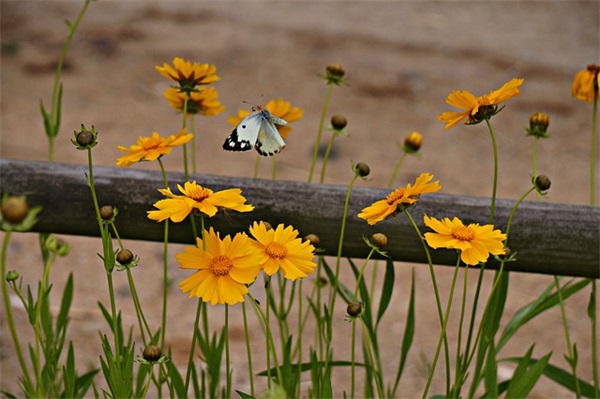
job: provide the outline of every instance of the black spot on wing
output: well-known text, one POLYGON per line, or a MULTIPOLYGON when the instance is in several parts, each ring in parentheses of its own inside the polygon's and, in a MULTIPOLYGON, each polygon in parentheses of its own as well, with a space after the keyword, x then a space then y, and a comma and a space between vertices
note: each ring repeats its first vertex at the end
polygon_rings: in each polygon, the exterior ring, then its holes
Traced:
POLYGON ((281 148, 276 148, 269 151, 265 151, 262 149, 263 145, 260 141, 258 141, 255 146, 256 151, 261 155, 266 157, 267 156, 272 156, 282 151, 285 147, 286 146, 282 146, 281 148))
MULTIPOLYGON (((240 140, 237 131, 236 127, 232 132, 226 139, 223 145, 223 149, 227 151, 249 151, 252 147, 252 143, 247 140, 240 140)), ((243 128, 246 126, 242 126, 243 128)))

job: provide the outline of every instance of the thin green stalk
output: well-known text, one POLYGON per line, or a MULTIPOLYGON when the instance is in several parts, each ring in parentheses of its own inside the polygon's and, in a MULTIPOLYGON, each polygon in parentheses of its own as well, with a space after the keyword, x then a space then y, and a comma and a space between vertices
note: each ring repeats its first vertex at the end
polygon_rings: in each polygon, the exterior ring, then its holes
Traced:
POLYGON ((152 334, 144 314, 142 308, 137 291, 131 270, 127 266, 126 270, 128 282, 132 296, 132 298, 138 321, 141 336, 144 346, 148 346, 148 342, 146 338, 146 333, 151 338, 152 334))
POLYGON ((319 151, 324 124, 327 112, 331 98, 333 90, 334 84, 328 82, 328 86, 322 111, 320 119, 318 131, 314 149, 308 179, 308 183, 312 182, 314 172, 319 151))
POLYGON ((352 190, 353 185, 357 178, 358 178, 358 174, 354 174, 352 179, 348 186, 346 194, 342 216, 340 232, 340 236, 338 244, 338 248, 336 260, 335 279, 333 283, 333 288, 330 292, 330 307, 329 305, 330 314, 334 315, 334 309, 337 295, 337 291, 339 282, 339 275, 342 253, 343 244, 348 210, 350 197, 352 190))
MULTIPOLYGON (((415 231, 417 235, 420 239, 428 261, 428 266, 432 283, 440 325, 440 327, 443 327, 443 311, 436 277, 430 252, 426 242, 415 221, 406 208, 404 212, 415 231)), ((444 350, 446 369, 446 384, 450 385, 450 357, 447 336, 444 336, 444 350)))
MULTIPOLYGON (((459 268, 460 268, 460 256, 459 254, 455 267, 455 269, 452 281, 447 305, 442 327, 442 331, 440 333, 440 339, 439 337, 435 353, 434 358, 431 365, 429 375, 427 380, 426 385, 422 398, 426 398, 433 379, 443 340, 446 335, 446 329, 449 318, 453 297, 459 268)), ((447 385, 447 392, 451 388, 447 385)))
POLYGON ((395 182, 401 166, 405 158, 407 153, 403 150, 402 154, 398 160, 391 177, 389 182, 387 188, 391 189, 393 187, 394 183, 395 182))
MULTIPOLYGON (((592 117, 592 132, 590 156, 590 205, 596 206, 596 157, 598 138, 598 128, 597 124, 598 114, 598 74, 595 75, 593 110, 592 117)), ((597 312, 592 312, 590 317, 591 319, 592 369, 594 385, 594 389, 597 397, 600 397, 600 384, 598 360, 597 312)), ((591 300, 595 309, 597 294, 597 280, 594 279, 591 284, 591 300)))
MULTIPOLYGON (((162 308, 161 327, 161 333, 160 348, 165 348, 167 317, 168 287, 168 260, 169 238, 169 219, 164 220, 163 243, 163 281, 162 300, 163 304, 162 308)), ((165 189, 169 189, 167 174, 161 159, 162 158, 158 158, 158 162, 162 175, 165 189)))
MULTIPOLYGON (((257 303, 253 296, 249 292, 247 295, 249 296, 255 309, 259 314, 265 326, 266 335, 267 341, 267 353, 273 354, 273 359, 275 366, 277 377, 281 384, 283 381, 283 377, 281 369, 278 360, 276 351, 275 346, 269 325, 268 319, 262 309, 257 303)), ((271 387, 270 377, 268 380, 268 384, 269 390, 271 387)), ((267 310, 269 309, 268 303, 266 306, 267 310)), ((267 370, 270 370, 270 366, 267 366, 267 370)), ((267 356, 267 360, 269 360, 270 356, 267 356)))
POLYGON ((276 180, 277 168, 276 158, 272 156, 271 161, 271 174, 272 180, 276 180))
POLYGON ((246 309, 246 305, 245 300, 242 304, 242 309, 244 329, 244 333, 246 346, 246 350, 248 362, 248 372, 250 387, 250 395, 255 398, 254 382, 253 375, 254 377, 253 370, 252 353, 251 348, 246 309))
POLYGON ((190 116, 190 131, 193 135, 191 142, 191 147, 192 147, 191 151, 192 173, 196 174, 198 173, 197 164, 197 147, 196 143, 197 143, 195 130, 195 118, 192 116, 190 116))
POLYGON ((368 330, 362 318, 360 318, 363 335, 363 339, 365 340, 365 348, 368 358, 368 363, 372 366, 374 377, 375 375, 376 386, 379 398, 385 398, 381 372, 382 372, 381 368, 377 369, 375 366, 375 360, 373 357, 372 347, 373 347, 368 330))
POLYGON ((189 386, 191 378, 191 372, 194 365, 195 346, 197 338, 196 338, 199 327, 200 315, 202 312, 203 307, 202 304, 202 298, 198 298, 198 303, 194 323, 192 340, 188 358, 188 363, 186 372, 185 389, 186 394, 189 390, 189 386))
POLYGON ((229 328, 229 305, 225 303, 225 322, 224 328, 225 340, 226 362, 226 397, 231 397, 231 387, 232 383, 231 378, 232 374, 230 356, 229 328))
MULTIPOLYGON (((303 279, 300 279, 299 283, 298 292, 298 333, 297 338, 298 359, 297 363, 298 367, 297 371, 297 375, 300 376, 302 371, 302 363, 303 355, 302 351, 303 331, 304 327, 303 318, 303 296, 302 287, 303 279)), ((298 391, 296 393, 296 397, 300 397, 300 384, 297 384, 298 391)))
POLYGON ((54 162, 54 141, 59 132, 61 120, 61 110, 62 86, 60 82, 65 59, 73 37, 83 17, 86 12, 91 0, 85 0, 83 6, 74 23, 72 24, 68 23, 69 31, 58 60, 55 75, 52 94, 51 107, 51 112, 47 116, 43 110, 44 118, 49 117, 50 120, 44 121, 47 129, 49 128, 52 130, 46 132, 49 139, 49 161, 54 162))
POLYGON ((456 354, 455 371, 455 380, 453 388, 450 397, 460 397, 460 392, 462 384, 462 381, 464 381, 463 374, 464 369, 461 369, 461 353, 462 335, 463 325, 465 313, 467 292, 468 288, 468 273, 469 271, 468 264, 466 264, 464 270, 463 290, 461 303, 461 307, 458 327, 457 344, 456 354))
POLYGON ((558 276, 554 275, 553 277, 554 285, 555 285, 559 300, 559 305, 566 343, 569 360, 568 362, 571 368, 573 377, 575 384, 575 389, 576 397, 579 398, 581 397, 581 389, 577 375, 577 360, 574 355, 573 350, 573 346, 571 342, 565 307, 561 289, 560 288, 559 280, 558 276))
POLYGON ((151 367, 150 374, 148 377, 143 389, 142 393, 140 396, 140 398, 145 398, 147 395, 149 388, 150 384, 154 378, 154 364, 150 364, 149 366, 151 367))
POLYGON ((0 281, 2 292, 6 320, 15 349, 15 352, 25 381, 24 385, 31 387, 33 386, 32 380, 25 362, 19 339, 19 336, 16 330, 12 310, 10 303, 10 297, 8 291, 8 285, 6 279, 6 270, 8 246, 12 233, 8 231, 5 232, 2 244, 2 248, 0 265, 1 269, 0 274, 0 281))
POLYGON ((352 319, 351 342, 351 393, 350 397, 355 399, 355 371, 356 347, 355 349, 356 341, 356 319, 352 319))
MULTIPOLYGON (((532 148, 532 171, 534 180, 538 175, 537 164, 537 150, 539 141, 539 137, 538 136, 534 136, 534 140, 532 148)), ((540 192, 536 192, 536 198, 538 201, 542 198, 540 192)))
POLYGON ((371 257, 375 251, 372 247, 368 255, 364 261, 362 265, 358 276, 354 294, 354 298, 358 299, 358 294, 360 283, 363 277, 364 271, 371 257))
POLYGON ((485 119, 489 131, 492 143, 493 151, 493 162, 494 166, 493 179, 492 198, 491 199, 490 214, 488 223, 493 225, 494 218, 496 197, 498 177, 498 154, 494 131, 490 122, 488 118, 485 119))
MULTIPOLYGON (((187 143, 183 144, 183 159, 184 173, 184 177, 185 181, 189 180, 188 158, 187 155, 187 143)), ((185 95, 183 111, 183 118, 182 129, 187 129, 187 109, 189 96, 189 92, 185 91, 185 95)), ((195 153, 195 148, 194 151, 195 153)))
POLYGON ((320 181, 321 185, 324 181, 328 159, 334 143, 336 136, 337 136, 336 131, 333 131, 324 155, 321 168, 320 179, 320 181))

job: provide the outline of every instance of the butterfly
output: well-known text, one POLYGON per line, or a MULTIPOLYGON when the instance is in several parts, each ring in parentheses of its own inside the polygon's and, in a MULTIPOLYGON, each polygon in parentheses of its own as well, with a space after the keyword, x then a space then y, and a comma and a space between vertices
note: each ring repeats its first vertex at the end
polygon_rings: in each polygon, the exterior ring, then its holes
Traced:
POLYGON ((252 113, 244 118, 233 130, 231 134, 227 137, 223 145, 223 149, 227 151, 248 151, 254 147, 261 156, 271 156, 281 151, 285 147, 285 143, 278 131, 275 125, 287 125, 286 121, 280 118, 273 116, 269 111, 259 106, 254 108, 252 113))

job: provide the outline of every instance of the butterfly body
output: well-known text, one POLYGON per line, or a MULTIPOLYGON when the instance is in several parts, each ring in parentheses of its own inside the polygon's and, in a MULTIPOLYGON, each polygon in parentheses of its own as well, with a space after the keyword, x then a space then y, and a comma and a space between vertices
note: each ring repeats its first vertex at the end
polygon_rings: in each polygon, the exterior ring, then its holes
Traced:
POLYGON ((287 125, 286 121, 280 118, 273 116, 268 110, 258 107, 258 109, 251 114, 247 116, 234 128, 232 132, 226 139, 223 145, 223 149, 227 151, 247 151, 255 148, 260 155, 265 156, 271 156, 279 152, 285 147, 285 143, 277 130, 276 125, 287 125))

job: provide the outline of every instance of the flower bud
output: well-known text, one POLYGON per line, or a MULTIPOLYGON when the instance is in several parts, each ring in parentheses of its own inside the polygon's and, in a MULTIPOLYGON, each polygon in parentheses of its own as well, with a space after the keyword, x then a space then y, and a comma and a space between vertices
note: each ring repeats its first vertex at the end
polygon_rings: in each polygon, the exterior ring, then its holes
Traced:
POLYGON ((550 187, 551 186, 551 182, 549 178, 545 175, 540 175, 535 178, 535 183, 534 181, 537 190, 541 192, 547 191, 550 187))
POLYGON ((71 248, 67 241, 54 235, 55 234, 50 234, 44 242, 44 244, 47 250, 57 255, 62 257, 67 256, 71 248))
POLYGON ((370 240, 373 245, 379 249, 383 249, 387 246, 388 242, 387 236, 381 233, 376 233, 371 236, 371 240, 370 240))
POLYGON ((344 83, 343 78, 345 71, 340 65, 334 64, 326 66, 326 74, 322 77, 330 84, 340 85, 340 84, 344 83))
POLYGON ((161 348, 155 345, 148 345, 148 346, 144 348, 143 353, 142 355, 144 360, 151 363, 156 362, 162 357, 162 352, 161 348))
POLYGON ((347 312, 348 316, 352 317, 356 317, 360 315, 362 311, 362 304, 358 302, 354 302, 356 303, 350 303, 347 307, 347 312))
POLYGON ((115 208, 111 205, 105 205, 100 208, 100 215, 102 219, 106 221, 112 219, 115 215, 115 208))
POLYGON ((2 204, 1 209, 2 215, 5 220, 12 224, 18 224, 22 222, 27 216, 29 212, 29 206, 27 202, 24 197, 9 196, 2 204))
POLYGON ((12 271, 8 271, 5 278, 7 282, 11 282, 17 280, 20 276, 20 275, 17 271, 11 270, 12 271))
POLYGON ((318 247, 320 243, 320 239, 317 235, 310 233, 312 234, 308 234, 305 238, 305 240, 309 241, 311 245, 315 246, 313 247, 318 247))
POLYGON ((531 135, 540 138, 547 138, 548 136, 546 132, 549 125, 549 116, 542 112, 536 112, 530 116, 529 122, 530 126, 527 130, 528 135, 531 135))
POLYGON ((337 114, 331 117, 331 124, 334 130, 342 130, 346 127, 347 123, 347 119, 342 115, 337 115, 337 114))
POLYGON ((71 142, 80 150, 85 150, 90 149, 97 145, 97 138, 98 132, 96 131, 94 126, 92 126, 91 130, 87 130, 85 126, 82 123, 80 131, 74 131, 75 140, 72 139, 71 142))
POLYGON ((364 177, 368 176, 370 172, 370 168, 367 164, 362 162, 359 162, 354 165, 354 170, 359 176, 364 177))
POLYGON ((266 229, 267 230, 271 230, 273 229, 272 225, 268 222, 262 221, 262 222, 264 225, 266 229))
POLYGON ((122 265, 126 265, 130 263, 134 258, 134 257, 133 253, 129 250, 128 249, 124 249, 117 252, 116 257, 117 262, 122 265))
POLYGON ((422 140, 422 135, 418 132, 417 131, 413 131, 405 139, 403 148, 405 152, 410 153, 414 153, 418 152, 421 147, 423 139, 422 140))

